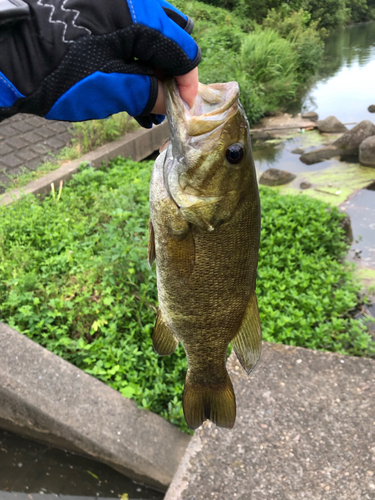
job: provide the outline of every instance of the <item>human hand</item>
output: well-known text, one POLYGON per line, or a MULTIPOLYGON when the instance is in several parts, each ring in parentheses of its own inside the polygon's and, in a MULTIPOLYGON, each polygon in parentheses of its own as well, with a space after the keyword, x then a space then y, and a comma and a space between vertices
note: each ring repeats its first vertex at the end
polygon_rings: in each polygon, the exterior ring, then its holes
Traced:
POLYGON ((156 75, 160 72, 164 75, 175 76, 183 99, 191 106, 194 102, 198 85, 198 65, 201 57, 199 48, 190 35, 193 25, 191 20, 164 0, 92 0, 87 4, 77 0, 27 0, 32 14, 27 20, 18 23, 7 38, 2 42, 2 53, 7 55, 0 60, 0 120, 18 112, 32 113, 55 120, 80 121, 90 119, 104 118, 120 111, 126 111, 137 119, 141 125, 148 128, 162 121, 165 110, 164 98, 156 75))
MULTIPOLYGON (((197 95, 198 89, 199 78, 198 77, 198 68, 194 68, 194 69, 185 75, 180 76, 175 78, 177 82, 178 87, 181 98, 191 107, 194 105, 195 99, 197 95)), ((154 107, 152 113, 159 114, 165 114, 166 110, 165 98, 163 86, 161 81, 159 79, 159 90, 157 99, 154 107)))

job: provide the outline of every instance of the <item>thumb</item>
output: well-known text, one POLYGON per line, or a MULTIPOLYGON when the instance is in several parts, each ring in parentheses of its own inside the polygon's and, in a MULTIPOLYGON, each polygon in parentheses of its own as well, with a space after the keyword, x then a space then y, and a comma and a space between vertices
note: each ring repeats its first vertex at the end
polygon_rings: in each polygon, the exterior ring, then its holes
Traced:
POLYGON ((190 72, 180 76, 175 76, 181 98, 191 107, 193 106, 198 92, 199 77, 198 76, 198 66, 190 72))

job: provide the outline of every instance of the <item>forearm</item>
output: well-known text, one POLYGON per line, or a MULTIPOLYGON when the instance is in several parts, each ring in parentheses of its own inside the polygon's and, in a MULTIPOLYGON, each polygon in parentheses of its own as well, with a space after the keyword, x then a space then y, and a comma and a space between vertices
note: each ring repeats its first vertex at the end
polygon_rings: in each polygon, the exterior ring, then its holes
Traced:
POLYGON ((200 50, 185 30, 191 21, 172 11, 164 0, 92 0, 89 5, 83 0, 70 0, 62 2, 57 0, 27 0, 30 10, 29 18, 18 23, 0 40, 0 120, 19 112, 35 114, 51 119, 78 121, 94 118, 103 118, 119 111, 125 111, 139 119, 143 126, 151 126, 151 122, 157 123, 159 118, 151 113, 157 100, 158 84, 153 68, 157 68, 169 75, 184 75, 197 66, 200 60, 200 50), (166 11, 182 25, 176 24, 166 15, 166 11))

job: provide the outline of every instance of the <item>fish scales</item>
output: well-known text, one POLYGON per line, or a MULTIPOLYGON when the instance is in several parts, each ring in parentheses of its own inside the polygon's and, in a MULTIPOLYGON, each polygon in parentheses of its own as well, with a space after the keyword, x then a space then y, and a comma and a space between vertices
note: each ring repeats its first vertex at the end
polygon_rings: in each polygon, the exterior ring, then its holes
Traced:
MULTIPOLYGON (((248 124, 243 110, 238 101, 238 85, 226 84, 200 87, 202 102, 211 88, 221 97, 216 104, 217 113, 210 107, 215 119, 210 131, 206 113, 194 115, 185 108, 172 81, 166 87, 168 117, 171 124, 171 140, 169 146, 156 160, 151 178, 150 199, 150 233, 149 256, 150 264, 156 258, 159 305, 158 316, 153 338, 155 350, 164 355, 171 354, 181 341, 187 355, 188 365, 183 402, 185 417, 190 428, 197 428, 207 417, 222 427, 233 427, 236 412, 233 388, 225 366, 228 344, 233 341, 234 348, 244 368, 250 372, 260 355, 261 335, 255 291, 260 232, 260 203, 251 149, 248 124), (189 135, 189 121, 193 115, 195 136, 189 135), (199 134, 199 116, 203 122, 203 134, 199 134), (232 166, 231 149, 233 145, 235 162, 232 166), (222 112, 231 97, 233 103, 222 112), (211 141, 211 147, 207 147, 207 141, 211 141)), ((198 102, 203 110, 206 103, 198 102)))

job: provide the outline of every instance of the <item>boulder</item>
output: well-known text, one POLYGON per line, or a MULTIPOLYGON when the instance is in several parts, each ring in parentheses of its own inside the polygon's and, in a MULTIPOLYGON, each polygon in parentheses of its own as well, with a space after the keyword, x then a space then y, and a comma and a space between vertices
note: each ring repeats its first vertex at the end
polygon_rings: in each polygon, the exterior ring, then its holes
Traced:
POLYGON ((300 155, 304 153, 304 149, 300 148, 297 148, 291 151, 292 154, 298 154, 300 155))
POLYGON ((364 120, 357 125, 352 129, 341 136, 340 138, 333 142, 333 145, 337 147, 340 151, 340 156, 348 156, 357 155, 359 151, 359 147, 362 142, 367 138, 375 135, 375 126, 372 122, 368 120, 364 120))
POLYGON ((301 182, 300 185, 300 189, 308 189, 312 186, 311 183, 307 182, 301 182))
POLYGON ((371 136, 366 139, 360 144, 359 151, 359 160, 361 164, 366 166, 375 167, 375 136, 371 136))
POLYGON ((324 120, 317 121, 317 128, 318 128, 320 132, 327 133, 335 133, 346 132, 347 128, 334 116, 330 116, 324 120))
POLYGON ((339 149, 332 145, 330 145, 319 149, 305 153, 300 157, 300 160, 307 165, 311 165, 331 158, 335 156, 340 156, 339 149))
POLYGON ((259 131, 251 134, 251 136, 252 140, 256 141, 258 140, 263 141, 267 140, 271 138, 271 135, 267 132, 259 131))
POLYGON ((311 111, 304 113, 302 116, 303 119, 308 119, 315 122, 316 121, 317 121, 319 117, 317 113, 312 111, 311 111))
POLYGON ((368 111, 371 113, 375 113, 375 105, 371 105, 368 107, 368 111))
POLYGON ((297 177, 293 174, 286 171, 281 170, 273 168, 270 168, 262 174, 259 180, 260 184, 268 186, 277 186, 289 183, 297 177))

